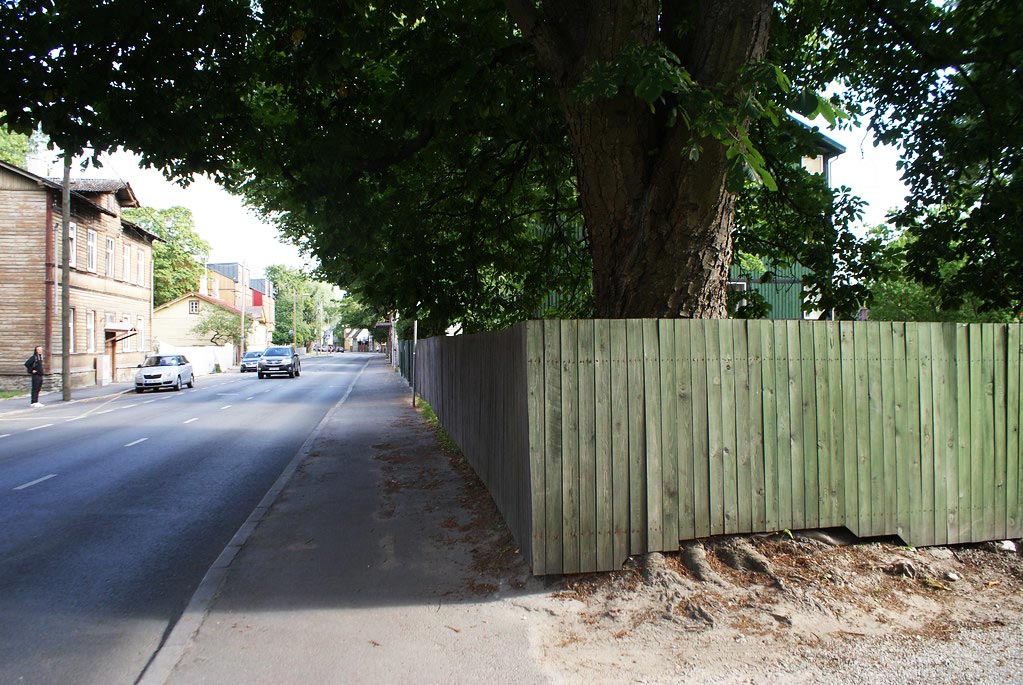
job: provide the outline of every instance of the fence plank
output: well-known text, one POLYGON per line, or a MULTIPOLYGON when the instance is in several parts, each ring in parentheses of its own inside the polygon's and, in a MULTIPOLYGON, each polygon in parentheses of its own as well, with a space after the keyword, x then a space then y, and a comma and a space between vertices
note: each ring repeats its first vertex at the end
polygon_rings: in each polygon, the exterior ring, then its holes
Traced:
POLYGON ((557 321, 544 321, 544 350, 546 365, 544 394, 545 402, 545 476, 547 499, 545 511, 546 521, 546 567, 548 573, 559 574, 564 572, 563 533, 562 415, 561 332, 561 323, 557 321))
POLYGON ((855 369, 855 352, 853 326, 852 322, 840 322, 840 346, 842 361, 842 379, 843 425, 847 428, 844 443, 844 468, 845 516, 846 526, 856 535, 860 535, 858 478, 859 462, 857 437, 862 429, 857 422, 857 393, 855 369))
POLYGON ((662 501, 663 493, 661 417, 661 373, 658 328, 657 321, 653 319, 642 319, 644 397, 645 409, 644 413, 646 444, 645 456, 646 512, 646 528, 647 544, 646 549, 665 550, 663 538, 663 510, 662 501))
POLYGON ((661 518, 662 522, 662 544, 664 550, 677 550, 679 541, 678 450, 679 427, 677 417, 678 387, 676 374, 677 370, 675 358, 675 325, 673 320, 661 320, 656 323, 658 328, 661 404, 662 415, 660 419, 662 468, 661 475, 662 488, 661 492, 662 504, 661 518))
POLYGON ((971 407, 971 366, 969 328, 966 324, 957 324, 955 328, 958 429, 958 482, 957 486, 958 496, 958 516, 960 539, 971 539, 973 535, 972 524, 973 515, 972 500, 972 464, 971 407))
POLYGON ((954 436, 951 432, 950 414, 951 410, 948 363, 945 341, 945 325, 937 323, 931 324, 931 354, 933 369, 932 380, 934 411, 934 509, 933 520, 935 544, 947 544, 949 537, 949 517, 952 513, 948 506, 948 475, 951 460, 948 455, 953 449, 955 442, 954 436))
POLYGON ((544 355, 543 324, 536 321, 525 322, 525 338, 527 367, 528 419, 531 533, 531 566, 535 575, 547 574, 545 545, 546 531, 545 509, 546 501, 546 485, 544 460, 545 448, 544 355))
POLYGON ((724 520, 723 452, 724 448, 722 408, 722 370, 720 334, 720 327, 709 322, 705 322, 703 327, 706 343, 706 357, 708 404, 707 408, 708 446, 708 477, 710 534, 719 535, 725 533, 724 520))
POLYGON ((578 324, 577 351, 578 381, 578 465, 579 481, 578 493, 579 501, 579 559, 580 569, 591 569, 596 567, 597 547, 596 531, 597 527, 596 405, 594 356, 595 348, 594 320, 580 320, 578 324))
POLYGON ((575 573, 580 571, 580 520, 579 497, 580 476, 579 459, 579 366, 577 359, 578 321, 561 321, 561 368, 562 426, 561 430, 562 444, 562 498, 563 564, 565 573, 575 573))
POLYGON ((613 486, 612 457, 613 396, 611 374, 611 341, 610 324, 608 320, 595 320, 594 325, 595 350, 594 355, 595 435, 596 516, 596 570, 609 570, 618 568, 618 561, 614 556, 613 486))
POLYGON ((771 321, 765 321, 761 323, 762 369, 763 388, 762 405, 763 411, 765 494, 765 530, 779 530, 779 489, 778 448, 779 422, 777 414, 777 395, 775 335, 775 324, 771 321))
POLYGON ((995 448, 994 444, 995 434, 993 413, 991 409, 994 402, 994 345, 993 324, 981 324, 983 391, 981 412, 982 452, 983 464, 982 468, 983 496, 983 536, 989 539, 997 535, 995 521, 996 480, 995 467, 995 448))
POLYGON ((627 343, 627 328, 624 320, 614 320, 609 323, 611 354, 612 429, 611 433, 612 449, 612 501, 614 540, 613 545, 615 567, 620 566, 630 554, 630 526, 629 503, 630 492, 629 475, 629 389, 627 343))
POLYGON ((694 505, 695 537, 705 537, 711 535, 710 504, 710 487, 709 470, 710 458, 708 416, 707 408, 709 404, 707 346, 705 331, 707 321, 693 319, 690 323, 693 370, 693 397, 692 401, 693 413, 694 505))
POLYGON ((807 528, 820 528, 820 509, 819 505, 820 489, 817 399, 817 375, 815 365, 814 339, 813 330, 814 322, 800 320, 798 327, 800 337, 801 353, 800 359, 801 375, 802 424, 803 426, 801 463, 802 461, 803 501, 804 517, 803 526, 807 528))
POLYGON ((789 468, 783 476, 788 476, 791 490, 791 523, 786 527, 794 529, 806 529, 805 504, 803 435, 804 412, 802 372, 802 353, 798 321, 786 321, 785 334, 788 340, 787 365, 788 369, 789 417, 788 445, 789 449, 789 468))
POLYGON ((736 531, 746 533, 753 532, 752 513, 752 458, 754 434, 752 429, 751 410, 751 390, 750 375, 753 365, 749 348, 746 322, 742 320, 731 321, 733 334, 733 367, 735 371, 735 397, 736 419, 735 423, 736 445, 735 461, 736 465, 736 506, 737 512, 736 531))
POLYGON ((844 483, 845 445, 846 441, 842 392, 842 373, 839 323, 835 322, 824 322, 827 339, 828 359, 827 368, 830 374, 829 389, 831 439, 830 493, 831 497, 830 507, 831 515, 829 526, 845 525, 845 490, 844 483))
POLYGON ((895 396, 893 348, 894 343, 893 328, 891 322, 881 322, 880 327, 880 354, 879 358, 883 417, 882 456, 883 523, 882 527, 885 535, 896 533, 897 504, 896 499, 897 486, 896 471, 895 416, 896 400, 895 396))
POLYGON ((920 371, 920 438, 921 452, 920 459, 921 529, 917 544, 930 545, 935 540, 934 521, 934 476, 935 454, 934 449, 933 386, 933 363, 930 344, 931 330, 929 325, 921 325, 919 329, 919 352, 918 367, 920 371))
POLYGON ((676 411, 678 430, 678 453, 677 457, 679 513, 678 524, 678 532, 681 539, 692 539, 696 537, 694 511, 694 463, 693 414, 693 370, 691 346, 691 331, 690 320, 674 320, 675 334, 675 358, 678 401, 676 411))
POLYGON ((868 354, 867 326, 856 326, 853 330, 855 406, 857 467, 858 528, 862 536, 872 535, 871 468, 871 448, 870 401, 868 377, 869 371, 867 360, 868 354))
POLYGON ((737 459, 738 455, 736 421, 737 415, 736 363, 734 351, 734 328, 730 320, 717 327, 719 332, 721 407, 721 497, 723 512, 722 524, 724 533, 733 534, 738 532, 738 498, 737 487, 738 477, 737 459))
POLYGON ((776 467, 778 471, 778 527, 786 529, 793 529, 792 502, 793 497, 792 480, 792 424, 790 419, 792 384, 788 361, 791 352, 787 334, 787 322, 778 321, 774 327, 775 360, 776 408, 777 416, 776 467))
POLYGON ((1006 477, 1007 475, 1006 492, 1007 509, 1006 538, 1021 538, 1019 494, 1020 479, 1019 468, 1020 387, 1020 325, 1010 324, 1007 328, 1007 347, 1006 351, 1007 379, 1006 477))
POLYGON ((628 382, 629 404, 628 426, 629 448, 629 472, 630 554, 640 554, 647 550, 646 493, 646 438, 644 434, 646 407, 645 408, 643 327, 641 320, 626 320, 626 336, 628 360, 628 382))
POLYGON ((865 357, 868 395, 867 401, 868 415, 869 454, 867 460, 870 476, 869 489, 871 505, 869 523, 870 534, 875 535, 883 534, 884 515, 884 465, 883 458, 884 414, 879 363, 880 357, 880 322, 871 321, 865 325, 867 346, 865 357))
POLYGON ((1006 453, 1006 408, 1007 404, 1006 381, 1006 363, 1007 329, 1005 324, 992 324, 991 329, 993 341, 993 351, 992 360, 993 364, 994 402, 992 406, 994 414, 994 501, 995 509, 994 534, 1003 540, 1006 536, 1007 502, 1006 479, 1007 458, 1006 453))
POLYGON ((764 452, 764 422, 763 399, 764 387, 762 382, 764 365, 762 340, 764 328, 764 322, 751 320, 746 322, 747 334, 747 350, 749 362, 748 380, 749 384, 749 452, 751 479, 750 485, 751 531, 760 531, 767 530, 766 517, 766 498, 764 452))
POLYGON ((909 385, 907 359, 906 324, 896 323, 892 325, 893 349, 893 378, 895 397, 895 457, 896 461, 895 478, 896 501, 895 532, 905 543, 909 544, 912 518, 911 478, 910 459, 908 443, 910 436, 909 385))

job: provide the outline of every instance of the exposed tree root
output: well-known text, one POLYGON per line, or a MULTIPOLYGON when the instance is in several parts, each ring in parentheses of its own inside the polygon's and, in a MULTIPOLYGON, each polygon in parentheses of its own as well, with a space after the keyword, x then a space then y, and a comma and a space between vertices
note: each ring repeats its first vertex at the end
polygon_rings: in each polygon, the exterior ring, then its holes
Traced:
POLYGON ((687 542, 684 546, 682 556, 683 565, 699 580, 723 587, 730 587, 731 585, 711 567, 707 559, 706 550, 700 542, 687 542))

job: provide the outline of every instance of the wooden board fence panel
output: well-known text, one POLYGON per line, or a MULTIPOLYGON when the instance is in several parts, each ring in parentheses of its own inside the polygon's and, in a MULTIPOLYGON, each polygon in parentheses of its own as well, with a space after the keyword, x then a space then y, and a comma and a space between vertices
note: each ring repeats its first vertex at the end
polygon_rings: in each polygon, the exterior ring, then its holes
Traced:
POLYGON ((712 535, 842 525, 862 536, 897 535, 910 545, 970 542, 1020 536, 1023 525, 1023 329, 1020 325, 847 322, 594 320, 528 322, 498 333, 421 340, 414 352, 405 340, 399 346, 398 372, 416 379, 416 388, 489 489, 536 575, 619 569, 629 554, 677 549, 679 541, 712 535))

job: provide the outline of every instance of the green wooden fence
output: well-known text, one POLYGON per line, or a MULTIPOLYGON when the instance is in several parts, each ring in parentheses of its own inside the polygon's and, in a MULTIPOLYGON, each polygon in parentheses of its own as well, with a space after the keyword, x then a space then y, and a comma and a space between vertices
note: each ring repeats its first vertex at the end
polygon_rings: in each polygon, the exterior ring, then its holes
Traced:
POLYGON ((629 554, 677 549, 679 541, 721 534, 843 526, 859 536, 897 535, 910 545, 929 545, 1019 537, 1023 532, 1023 459, 1019 458, 1021 326, 1017 325, 714 320, 529 321, 504 332, 421 341, 417 356, 417 386, 488 486, 537 574, 618 569, 629 554))

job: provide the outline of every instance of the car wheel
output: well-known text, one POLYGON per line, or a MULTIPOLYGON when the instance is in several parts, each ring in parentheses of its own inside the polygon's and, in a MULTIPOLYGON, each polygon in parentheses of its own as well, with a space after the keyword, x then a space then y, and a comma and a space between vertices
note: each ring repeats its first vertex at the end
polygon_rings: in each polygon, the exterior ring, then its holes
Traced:
POLYGON ((260 379, 264 379, 265 377, 265 376, 262 372, 258 372, 258 378, 260 379))
POLYGON ((190 389, 194 388, 195 387, 195 383, 194 374, 192 374, 187 385, 190 389))
POLYGON ((135 391, 138 395, 139 394, 143 393, 143 388, 136 388, 135 391))
POLYGON ((174 392, 175 391, 180 391, 182 386, 181 380, 180 376, 178 376, 173 387, 174 392))

